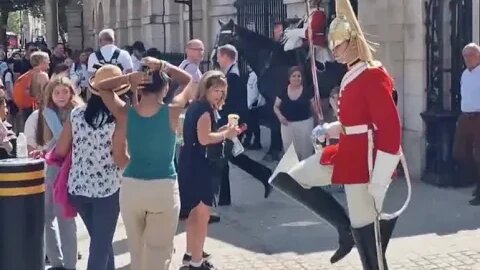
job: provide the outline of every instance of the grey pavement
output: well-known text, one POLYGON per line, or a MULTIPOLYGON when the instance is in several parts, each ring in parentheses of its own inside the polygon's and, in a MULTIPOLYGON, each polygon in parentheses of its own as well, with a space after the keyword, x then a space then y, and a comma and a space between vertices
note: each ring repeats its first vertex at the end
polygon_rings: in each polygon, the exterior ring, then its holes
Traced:
MULTIPOLYGON (((221 270, 294 269, 316 270, 324 269, 361 270, 358 254, 355 249, 343 260, 337 264, 330 266, 329 259, 336 247, 337 234, 326 222, 318 218, 301 206, 276 191, 267 199, 263 199, 263 187, 244 172, 235 167, 231 169, 232 206, 217 208, 222 218, 221 223, 210 225, 205 250, 213 254, 213 263, 221 270)), ((433 269, 451 270, 458 269, 480 270, 480 208, 467 205, 472 189, 441 189, 415 181, 411 205, 399 220, 387 252, 390 269, 414 270, 433 269)), ((129 258, 124 227, 120 219, 116 233, 114 245, 116 257, 117 269, 129 269, 129 258)), ((387 209, 394 210, 400 207, 406 195, 405 182, 399 179, 392 186, 388 194, 387 209)), ((175 269, 179 268, 179 263, 185 249, 184 223, 180 223, 175 242, 175 269)), ((85 258, 79 262, 78 269, 86 269, 86 258, 88 254, 88 235, 83 227, 79 231, 79 247, 85 258)), ((248 154, 259 161, 262 153, 254 152, 248 154)), ((335 193, 340 201, 345 202, 344 194, 335 193)))

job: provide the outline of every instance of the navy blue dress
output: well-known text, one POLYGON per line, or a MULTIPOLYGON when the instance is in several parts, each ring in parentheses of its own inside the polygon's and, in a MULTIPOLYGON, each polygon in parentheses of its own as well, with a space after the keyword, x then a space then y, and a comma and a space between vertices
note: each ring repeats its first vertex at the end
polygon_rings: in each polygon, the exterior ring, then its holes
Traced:
POLYGON ((182 202, 182 209, 189 212, 201 202, 209 206, 215 205, 214 178, 214 169, 207 158, 206 151, 206 146, 201 145, 198 140, 197 129, 197 123, 200 117, 206 112, 210 113, 213 127, 215 119, 213 118, 214 112, 209 103, 202 101, 197 101, 189 105, 185 115, 183 131, 183 145, 180 151, 178 163, 179 168, 178 173, 179 181, 183 183, 182 202))

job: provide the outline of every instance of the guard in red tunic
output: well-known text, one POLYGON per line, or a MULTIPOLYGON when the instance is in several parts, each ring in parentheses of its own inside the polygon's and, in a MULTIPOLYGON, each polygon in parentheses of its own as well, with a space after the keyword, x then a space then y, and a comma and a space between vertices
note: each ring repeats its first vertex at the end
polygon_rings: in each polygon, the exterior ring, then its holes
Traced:
MULTIPOLYGON (((409 203, 411 188, 407 169, 401 151, 401 130, 399 116, 392 95, 394 91, 393 79, 379 62, 374 61, 370 44, 365 38, 351 6, 349 0, 336 0, 336 17, 330 26, 328 39, 329 45, 337 61, 348 65, 349 69, 342 81, 338 105, 338 122, 322 124, 313 130, 312 135, 315 140, 327 138, 339 138, 339 144, 320 149, 311 157, 299 162, 293 146, 289 148, 277 167, 270 182, 277 189, 308 207, 321 217, 325 218, 340 232, 340 239, 346 239, 344 231, 338 230, 338 224, 330 222, 329 217, 344 214, 333 202, 325 208, 321 206, 329 195, 318 191, 319 187, 334 184, 344 185, 348 204, 350 228, 365 270, 387 269, 384 254, 397 219, 409 203), (393 214, 381 214, 386 192, 391 182, 395 170, 401 158, 406 175, 409 191, 409 195, 402 209, 393 214)), ((349 251, 345 241, 340 241, 340 250, 349 251)))

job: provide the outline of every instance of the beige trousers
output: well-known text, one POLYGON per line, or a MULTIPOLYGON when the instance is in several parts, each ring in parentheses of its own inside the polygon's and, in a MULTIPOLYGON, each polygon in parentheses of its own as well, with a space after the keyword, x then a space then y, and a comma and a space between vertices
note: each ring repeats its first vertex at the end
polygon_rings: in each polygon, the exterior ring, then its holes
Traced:
POLYGON ((296 152, 300 161, 305 159, 313 154, 314 150, 312 141, 311 137, 311 133, 314 127, 313 117, 302 121, 291 122, 286 126, 281 124, 281 133, 284 151, 286 151, 293 142, 296 152))
POLYGON ((170 270, 174 244, 174 237, 176 233, 180 208, 180 202, 178 184, 176 180, 167 179, 151 180, 143 180, 128 178, 123 178, 120 194, 120 208, 122 217, 125 225, 129 249, 131 256, 131 270, 170 270))

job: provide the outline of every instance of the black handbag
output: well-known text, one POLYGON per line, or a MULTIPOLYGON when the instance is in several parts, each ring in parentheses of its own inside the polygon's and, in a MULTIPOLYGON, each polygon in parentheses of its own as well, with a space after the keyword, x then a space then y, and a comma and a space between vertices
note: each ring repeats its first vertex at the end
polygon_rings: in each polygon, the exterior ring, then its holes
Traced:
POLYGON ((232 154, 233 146, 233 142, 229 140, 225 140, 224 142, 216 144, 214 144, 206 146, 206 156, 209 161, 213 162, 217 162, 222 160, 226 160, 230 159, 233 155, 232 154))

